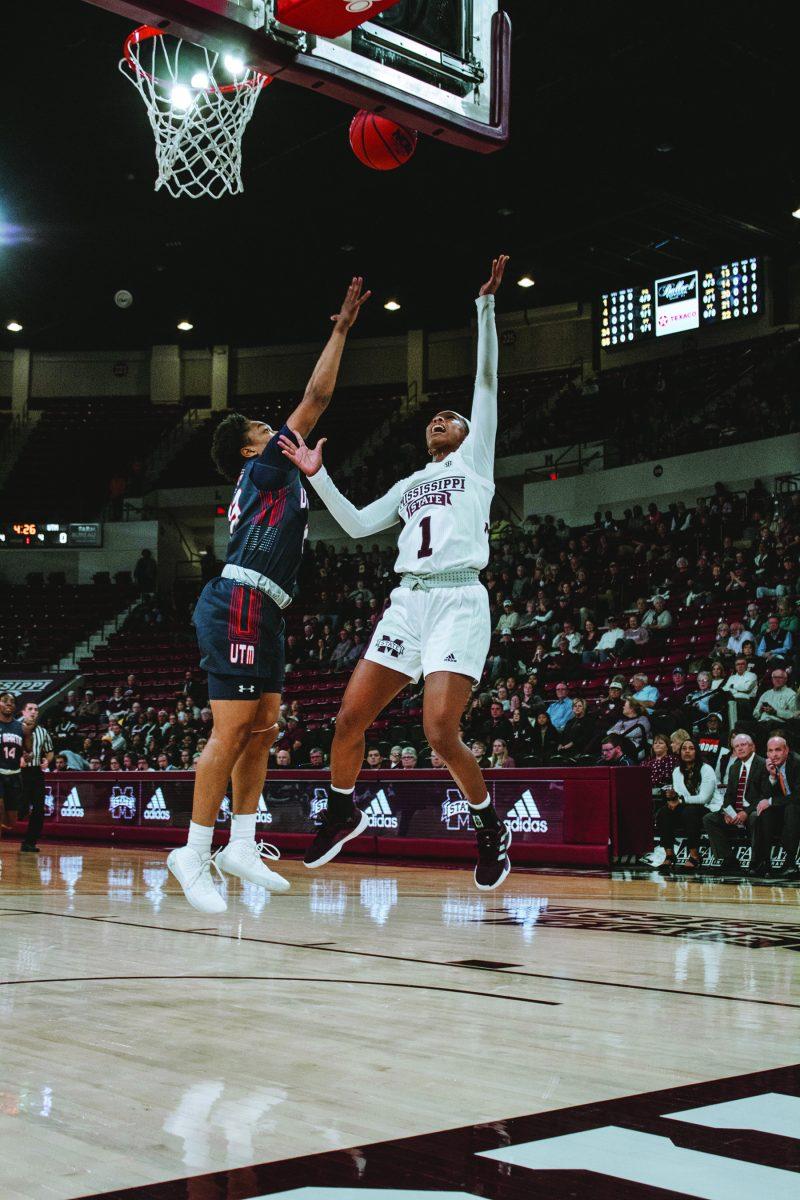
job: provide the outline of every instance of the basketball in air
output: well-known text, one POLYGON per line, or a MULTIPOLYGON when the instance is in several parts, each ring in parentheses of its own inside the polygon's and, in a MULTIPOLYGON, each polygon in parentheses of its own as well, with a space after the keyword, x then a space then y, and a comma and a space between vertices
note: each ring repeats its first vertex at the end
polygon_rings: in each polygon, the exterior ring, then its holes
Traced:
POLYGON ((114 296, 114 302, 117 307, 121 309, 128 309, 133 303, 133 296, 131 292, 125 289, 119 289, 114 296))
POLYGON ((414 154, 417 144, 417 133, 398 125, 392 121, 361 109, 352 120, 349 134, 351 147, 357 158, 366 166, 379 171, 388 171, 396 169, 407 162, 414 154))

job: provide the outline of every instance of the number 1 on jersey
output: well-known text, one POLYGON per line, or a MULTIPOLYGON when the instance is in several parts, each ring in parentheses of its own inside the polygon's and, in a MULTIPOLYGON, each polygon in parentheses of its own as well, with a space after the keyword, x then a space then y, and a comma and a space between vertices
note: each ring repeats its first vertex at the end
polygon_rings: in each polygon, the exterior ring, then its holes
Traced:
POLYGON ((431 515, 426 515, 420 522, 420 528, 422 532, 422 541, 420 549, 418 553, 418 558, 426 558, 432 556, 433 552, 431 541, 431 515))

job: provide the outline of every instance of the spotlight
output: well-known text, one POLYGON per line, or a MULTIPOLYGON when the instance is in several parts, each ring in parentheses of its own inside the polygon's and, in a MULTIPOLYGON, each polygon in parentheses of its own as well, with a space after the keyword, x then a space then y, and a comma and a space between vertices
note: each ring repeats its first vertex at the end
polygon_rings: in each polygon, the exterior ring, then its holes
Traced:
POLYGON ((243 74, 245 70, 244 60, 236 54, 228 53, 223 56, 223 64, 227 72, 233 76, 238 76, 243 74))
POLYGON ((15 320, 11 320, 6 324, 6 328, 9 332, 16 333, 21 332, 23 328, 22 324, 15 320))
POLYGON ((526 274, 518 280, 518 286, 524 289, 529 289, 535 286, 535 280, 531 276, 526 274))
POLYGON ((205 90, 209 88, 210 82, 208 74, 203 71, 196 71, 191 78, 191 86, 196 89, 201 90, 205 90))
POLYGON ((384 305, 384 309, 390 312, 395 312, 401 310, 401 304, 395 299, 388 299, 384 305))
POLYGON ((189 88, 180 84, 173 87, 170 98, 173 108, 180 110, 187 110, 192 107, 194 100, 193 94, 189 88))
POLYGON ((793 210, 791 214, 793 218, 800 220, 800 207, 799 207, 794 210, 793 210))
POLYGON ((193 323, 188 320, 183 319, 179 322, 177 326, 178 330, 184 332, 188 332, 192 331, 194 327, 193 323))

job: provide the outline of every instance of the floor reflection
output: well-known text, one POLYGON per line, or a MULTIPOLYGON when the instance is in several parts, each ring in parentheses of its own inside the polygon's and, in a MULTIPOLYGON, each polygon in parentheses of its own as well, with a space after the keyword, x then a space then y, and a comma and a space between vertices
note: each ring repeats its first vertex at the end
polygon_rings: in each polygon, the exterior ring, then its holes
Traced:
POLYGON ((209 1079, 192 1084, 184 1090, 176 1107, 163 1122, 164 1133, 182 1142, 181 1160, 189 1171, 211 1170, 221 1162, 245 1161, 254 1155, 258 1143, 263 1149, 265 1138, 275 1130, 275 1122, 265 1118, 287 1100, 287 1091, 281 1087, 246 1086, 240 1082, 233 1084, 222 1079, 209 1079))

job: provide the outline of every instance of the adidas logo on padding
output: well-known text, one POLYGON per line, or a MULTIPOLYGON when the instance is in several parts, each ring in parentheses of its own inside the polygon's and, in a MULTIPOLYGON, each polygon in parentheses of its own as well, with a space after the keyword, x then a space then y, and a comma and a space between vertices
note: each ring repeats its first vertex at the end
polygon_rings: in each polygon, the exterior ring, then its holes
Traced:
POLYGON ((380 789, 365 811, 368 818, 369 826, 373 828, 390 829, 396 830, 398 826, 398 820, 393 814, 384 791, 380 789))
POLYGON ((83 818, 85 813, 76 787, 73 787, 68 794, 62 803, 61 810, 61 817, 70 818, 83 818))
POLYGON ((532 794, 529 788, 510 810, 505 820, 506 827, 513 832, 542 833, 547 831, 547 821, 542 818, 532 794))
POLYGON ((142 817, 146 820, 156 820, 167 821, 171 820, 171 813, 167 805, 161 788, 157 788, 151 799, 147 804, 142 817))
POLYGON ((259 796, 256 819, 256 825, 271 824, 273 819, 271 814, 268 809, 263 794, 259 796))

